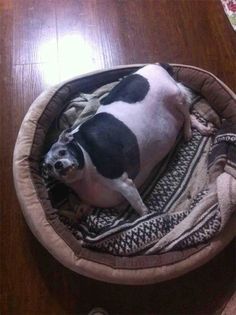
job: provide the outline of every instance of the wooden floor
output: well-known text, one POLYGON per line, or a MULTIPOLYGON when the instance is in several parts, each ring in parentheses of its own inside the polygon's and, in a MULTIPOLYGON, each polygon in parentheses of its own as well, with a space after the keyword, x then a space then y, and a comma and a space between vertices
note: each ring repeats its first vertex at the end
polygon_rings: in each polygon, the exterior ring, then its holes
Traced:
POLYGON ((87 314, 92 307, 99 306, 103 307, 112 314, 218 314, 232 294, 235 280, 235 243, 231 243, 223 252, 206 265, 178 279, 159 284, 143 287, 131 287, 101 283, 79 276, 66 269, 51 257, 32 235, 25 223, 14 191, 12 175, 12 154, 15 141, 21 122, 31 103, 45 88, 71 76, 94 70, 122 64, 155 62, 157 61, 190 64, 204 68, 214 73, 234 90, 236 86, 236 35, 228 21, 218 0, 169 0, 0 0, 0 102, 1 114, 0 126, 1 170, 0 174, 1 212, 0 248, 1 252, 1 295, 0 313, 5 315, 80 314, 87 314))

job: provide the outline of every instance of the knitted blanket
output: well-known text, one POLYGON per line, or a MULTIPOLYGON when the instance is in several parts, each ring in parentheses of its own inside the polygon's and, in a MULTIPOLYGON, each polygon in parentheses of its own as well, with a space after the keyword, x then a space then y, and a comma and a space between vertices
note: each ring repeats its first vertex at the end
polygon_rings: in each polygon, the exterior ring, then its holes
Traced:
MULTIPOLYGON (((236 176, 236 126, 229 125, 226 121, 222 125, 219 116, 201 96, 195 96, 192 106, 192 112, 202 123, 213 122, 219 129, 214 141, 209 137, 204 137, 194 128, 192 138, 189 142, 185 142, 180 134, 175 148, 154 170, 146 182, 141 188, 141 195, 150 212, 149 214, 141 218, 130 206, 123 210, 94 208, 92 212, 81 221, 77 221, 75 214, 76 208, 80 202, 71 190, 63 184, 52 180, 46 182, 50 199, 54 208, 58 209, 58 214, 61 220, 84 247, 111 254, 121 256, 162 253, 174 250, 180 250, 207 243, 223 228, 229 218, 232 211, 232 205, 236 199, 232 193, 231 176, 236 176)), ((60 132, 66 128, 78 125, 93 115, 99 106, 99 99, 105 95, 118 82, 114 82, 95 91, 91 94, 81 94, 70 101, 65 112, 58 118, 48 135, 48 148, 60 132)))

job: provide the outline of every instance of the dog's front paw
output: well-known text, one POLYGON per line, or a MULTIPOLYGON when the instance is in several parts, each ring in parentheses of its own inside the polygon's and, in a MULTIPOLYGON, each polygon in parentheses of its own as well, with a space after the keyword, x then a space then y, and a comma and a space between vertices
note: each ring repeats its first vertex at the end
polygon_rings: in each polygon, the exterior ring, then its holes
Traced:
POLYGON ((212 123, 208 123, 208 125, 206 126, 202 125, 199 131, 200 131, 200 133, 204 136, 209 136, 213 135, 216 131, 217 130, 213 124, 212 123))
POLYGON ((148 208, 144 205, 144 202, 143 205, 141 207, 141 211, 139 212, 141 216, 144 216, 148 214, 149 212, 148 208))

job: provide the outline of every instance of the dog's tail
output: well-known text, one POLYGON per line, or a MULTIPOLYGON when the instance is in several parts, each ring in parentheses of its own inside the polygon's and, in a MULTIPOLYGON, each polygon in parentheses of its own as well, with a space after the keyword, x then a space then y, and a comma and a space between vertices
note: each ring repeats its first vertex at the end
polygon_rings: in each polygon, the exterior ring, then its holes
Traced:
MULTIPOLYGON (((187 87, 181 83, 180 82, 176 82, 180 90, 182 95, 186 101, 186 103, 190 106, 192 104, 194 97, 194 95, 192 91, 187 87)), ((172 66, 170 64, 166 63, 159 63, 160 66, 167 71, 170 76, 173 77, 174 75, 174 70, 172 66)))
POLYGON ((159 63, 160 66, 166 70, 169 74, 169 75, 173 77, 174 76, 174 72, 173 68, 170 64, 166 63, 159 63))

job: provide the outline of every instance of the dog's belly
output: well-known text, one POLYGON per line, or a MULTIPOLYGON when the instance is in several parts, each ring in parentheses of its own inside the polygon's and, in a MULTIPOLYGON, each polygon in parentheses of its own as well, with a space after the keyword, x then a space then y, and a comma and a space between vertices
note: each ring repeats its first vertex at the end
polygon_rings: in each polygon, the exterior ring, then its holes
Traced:
POLYGON ((95 179, 94 177, 92 181, 82 180, 84 179, 74 182, 71 186, 72 188, 81 199, 84 202, 90 205, 98 207, 107 208, 114 207, 120 204, 125 201, 124 197, 118 192, 115 191, 107 187, 103 184, 104 178, 103 180, 99 174, 98 173, 95 179))

